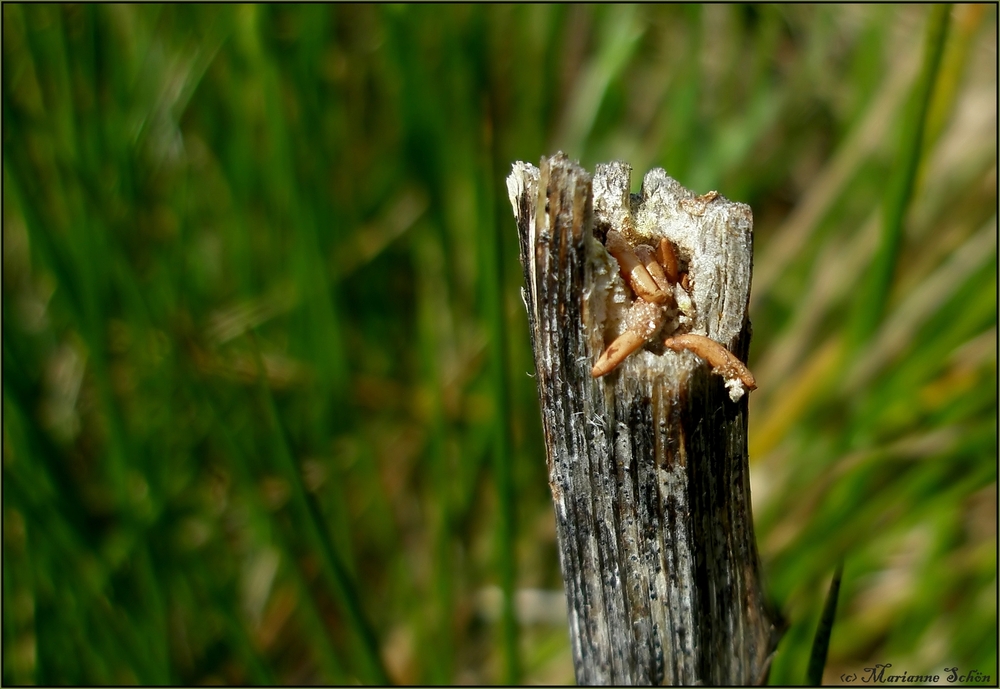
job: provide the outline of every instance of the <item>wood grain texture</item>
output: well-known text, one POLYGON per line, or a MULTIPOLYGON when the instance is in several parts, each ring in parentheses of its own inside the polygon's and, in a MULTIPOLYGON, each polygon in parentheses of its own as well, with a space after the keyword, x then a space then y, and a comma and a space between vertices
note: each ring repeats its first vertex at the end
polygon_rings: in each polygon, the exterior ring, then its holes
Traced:
POLYGON ((624 162, 599 165, 593 176, 560 153, 536 166, 517 162, 507 182, 518 228, 525 281, 523 294, 530 325, 577 682, 584 684, 751 684, 764 679, 778 636, 779 619, 763 595, 752 523, 747 455, 747 396, 731 394, 722 378, 694 354, 650 344, 636 352, 605 377, 594 379, 590 370, 606 346, 621 333, 632 296, 602 242, 609 229, 619 230, 631 243, 658 246, 665 236, 675 248, 681 269, 687 271, 690 293, 675 285, 678 311, 664 333, 689 332, 713 338, 745 362, 751 333, 747 313, 752 263, 752 216, 749 208, 713 193, 697 196, 658 169, 647 173, 639 195, 630 195, 630 169, 624 162))

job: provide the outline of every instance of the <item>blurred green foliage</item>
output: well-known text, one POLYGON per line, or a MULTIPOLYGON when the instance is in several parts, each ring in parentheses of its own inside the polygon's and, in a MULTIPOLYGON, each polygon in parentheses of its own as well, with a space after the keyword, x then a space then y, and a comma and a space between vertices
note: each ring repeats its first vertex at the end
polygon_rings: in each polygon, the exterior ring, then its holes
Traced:
POLYGON ((761 387, 751 398, 751 457, 758 536, 768 587, 790 624, 771 671, 773 683, 802 682, 829 578, 841 558, 847 564, 827 664, 827 682, 879 662, 914 675, 954 666, 996 677, 996 312, 996 10, 994 6, 723 6, 3 5, 3 682, 48 684, 569 682, 573 679, 525 317, 515 231, 504 183, 510 164, 563 150, 586 164, 624 158, 641 174, 657 165, 697 192, 716 189, 756 211, 752 368, 761 387))

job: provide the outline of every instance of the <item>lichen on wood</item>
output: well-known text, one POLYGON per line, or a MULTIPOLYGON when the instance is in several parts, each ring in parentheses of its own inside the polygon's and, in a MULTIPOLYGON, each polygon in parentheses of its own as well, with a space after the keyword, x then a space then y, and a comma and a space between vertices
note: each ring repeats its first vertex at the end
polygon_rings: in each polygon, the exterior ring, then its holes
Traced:
POLYGON ((698 197, 658 168, 646 174, 640 194, 630 194, 630 167, 622 161, 598 166, 593 176, 560 153, 534 166, 518 161, 507 181, 518 229, 525 280, 523 295, 530 325, 577 681, 584 684, 747 684, 764 680, 781 624, 763 595, 751 514, 747 454, 747 389, 735 373, 716 375, 705 361, 685 348, 663 346, 664 336, 688 334, 709 337, 745 363, 750 340, 749 301, 752 264, 752 216, 749 208, 713 192, 698 197), (628 325, 628 312, 636 299, 604 245, 609 229, 619 232, 632 245, 659 246, 665 236, 674 248, 684 284, 676 284, 661 331, 608 374, 595 378, 590 372, 603 351, 628 325))

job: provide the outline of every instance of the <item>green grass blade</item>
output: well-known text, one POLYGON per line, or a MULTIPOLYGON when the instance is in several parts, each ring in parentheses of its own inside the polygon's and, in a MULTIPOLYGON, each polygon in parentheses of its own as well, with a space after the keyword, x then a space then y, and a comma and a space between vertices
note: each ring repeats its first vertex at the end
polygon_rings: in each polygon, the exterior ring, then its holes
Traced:
POLYGON ((902 246, 905 220, 912 200, 923 152, 927 118, 939 72, 952 10, 951 5, 935 5, 930 8, 925 42, 924 63, 902 123, 900 144, 893 169, 887 184, 880 243, 865 282, 861 289, 853 330, 854 346, 858 346, 869 338, 876 328, 886 309, 902 246))
POLYGON ((305 528, 313 547, 321 555, 327 580, 331 583, 357 641, 361 678, 367 683, 384 684, 388 682, 388 676, 380 658, 378 643, 374 629, 362 608, 358 585, 353 581, 341 555, 337 551, 321 513, 304 485, 300 470, 294 458, 271 391, 267 384, 266 367, 255 339, 253 350, 259 374, 259 393, 265 405, 271 426, 271 437, 274 451, 280 463, 279 467, 293 490, 292 505, 300 524, 305 528))
MULTIPOLYGON (((307 603, 300 606, 309 637, 317 644, 318 662, 326 674, 325 680, 333 684, 345 683, 350 677, 343 667, 338 650, 328 627, 319 616, 319 605, 299 566, 292 564, 291 568, 299 596, 307 603)), ((199 386, 198 391, 209 409, 219 430, 220 441, 228 451, 227 456, 231 457, 234 469, 244 485, 255 486, 259 480, 252 468, 254 462, 250 452, 234 435, 221 414, 218 402, 209 391, 199 386)), ((288 535, 288 530, 276 524, 273 531, 287 562, 294 563, 297 558, 295 539, 288 535)), ((268 511, 261 498, 260 490, 249 491, 253 509, 257 519, 271 521, 268 511)))
POLYGON ((841 561, 834 573, 813 642, 806 679, 806 684, 810 686, 818 686, 822 685, 823 672, 825 667, 836 611, 843 571, 843 563, 841 561))
POLYGON ((516 544, 517 529, 515 503, 515 482, 513 465, 510 398, 507 375, 508 368, 507 329, 503 312, 504 299, 502 238, 502 225, 496 217, 494 196, 487 191, 485 195, 492 199, 483 215, 483 222, 493 227, 485 231, 486 239, 483 254, 483 278, 486 328, 493 346, 489 370, 492 395, 496 409, 496 417, 493 427, 493 467, 499 511, 496 556, 500 586, 503 595, 502 618, 502 635, 505 663, 505 682, 512 685, 519 684, 521 675, 515 602, 517 565, 516 544))

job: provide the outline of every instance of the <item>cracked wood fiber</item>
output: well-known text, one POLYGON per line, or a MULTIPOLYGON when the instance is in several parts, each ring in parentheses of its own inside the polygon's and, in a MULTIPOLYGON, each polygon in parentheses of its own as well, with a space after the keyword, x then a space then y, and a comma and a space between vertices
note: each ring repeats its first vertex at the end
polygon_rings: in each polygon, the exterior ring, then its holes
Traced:
POLYGON ((768 605, 762 589, 751 514, 747 451, 747 395, 731 387, 695 354, 663 348, 663 336, 682 331, 711 337, 746 362, 750 336, 748 308, 752 260, 752 218, 750 208, 715 194, 697 196, 656 168, 644 177, 641 194, 630 195, 630 167, 621 162, 599 165, 593 176, 559 152, 536 167, 518 161, 507 183, 518 227, 526 288, 523 292, 531 332, 576 676, 580 684, 751 684, 764 680, 777 639, 778 615, 768 605), (691 298, 685 315, 607 375, 594 379, 590 371, 604 348, 622 331, 630 295, 602 241, 609 229, 618 229, 630 242, 656 245, 663 235, 675 243, 691 298))

